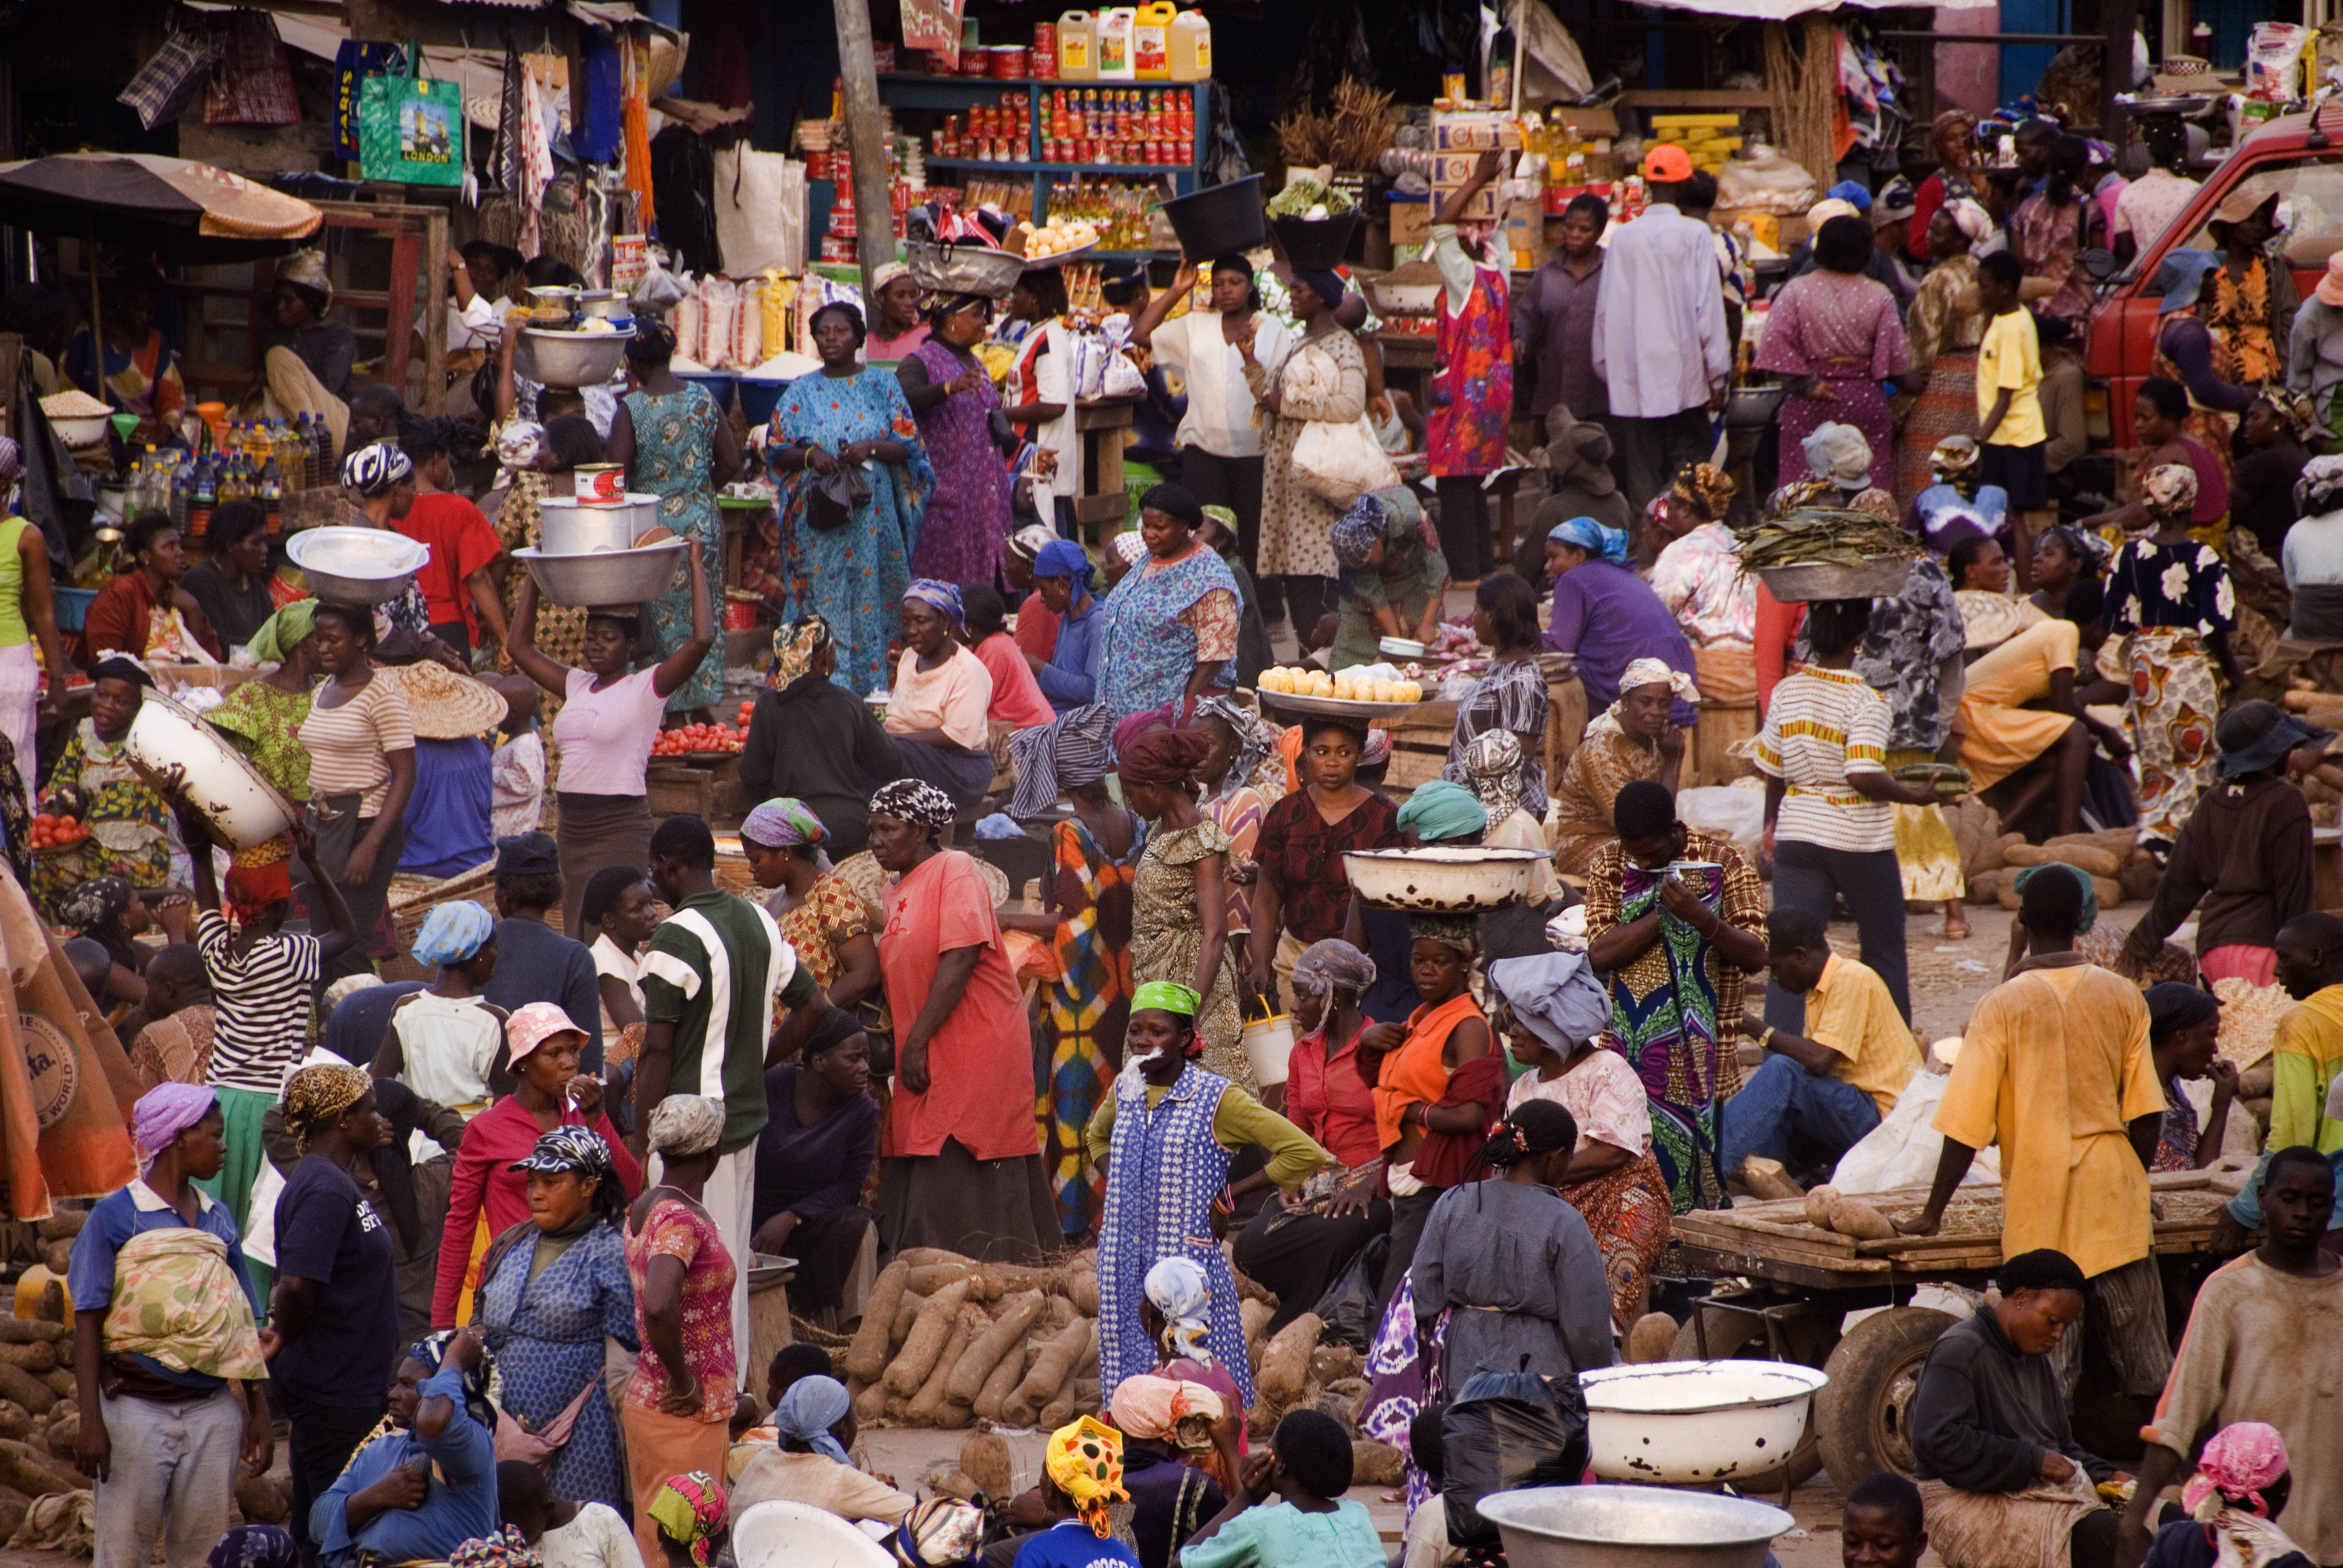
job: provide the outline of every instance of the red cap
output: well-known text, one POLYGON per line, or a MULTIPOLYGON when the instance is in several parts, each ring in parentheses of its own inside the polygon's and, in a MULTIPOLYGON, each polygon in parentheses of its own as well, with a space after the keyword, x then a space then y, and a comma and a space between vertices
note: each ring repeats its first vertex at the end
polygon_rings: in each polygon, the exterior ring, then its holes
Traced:
POLYGON ((1670 184, 1680 183, 1690 178, 1694 172, 1692 161, 1684 149, 1672 144, 1662 144, 1648 150, 1643 162, 1642 172, 1646 180, 1670 184))

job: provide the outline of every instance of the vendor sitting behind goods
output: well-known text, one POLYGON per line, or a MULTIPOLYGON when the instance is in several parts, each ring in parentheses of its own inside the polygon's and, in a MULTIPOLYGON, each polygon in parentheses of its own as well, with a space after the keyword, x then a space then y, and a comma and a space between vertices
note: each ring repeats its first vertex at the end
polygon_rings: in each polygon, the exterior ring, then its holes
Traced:
POLYGON ((1754 1014, 1744 1016, 1742 1029, 1767 1052, 1765 1060, 1722 1109, 1723 1166, 1730 1176, 1752 1155, 1825 1172, 1887 1114, 1922 1059, 1918 1048, 1885 984, 1868 967, 1831 951, 1822 921, 1808 910, 1776 909, 1767 918, 1768 960, 1773 985, 1805 997, 1804 1036, 1769 1026, 1754 1014))
POLYGON ((332 1568, 352 1568, 365 1558, 397 1563, 446 1561, 460 1543, 495 1533, 498 1525, 494 1442, 488 1429, 467 1406, 467 1381, 484 1357, 482 1331, 475 1326, 420 1341, 407 1350, 387 1394, 389 1430, 363 1446, 312 1509, 310 1525, 322 1561, 332 1568))
POLYGON ((1919 1373, 1911 1409, 1911 1440, 1932 1545, 1946 1568, 2056 1568, 2108 1562, 2119 1518, 2096 1497, 2094 1484, 2115 1474, 2115 1465, 2082 1449, 2073 1436, 2052 1352, 2085 1308, 2081 1268, 2063 1252, 2045 1248, 2010 1258, 1996 1271, 2000 1298, 1938 1337, 1919 1373))

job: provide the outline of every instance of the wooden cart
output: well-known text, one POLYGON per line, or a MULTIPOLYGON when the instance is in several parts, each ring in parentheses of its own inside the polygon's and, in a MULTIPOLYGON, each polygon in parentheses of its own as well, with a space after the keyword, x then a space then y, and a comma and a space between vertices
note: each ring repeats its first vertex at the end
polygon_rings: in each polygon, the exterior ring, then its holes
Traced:
MULTIPOLYGON (((1956 1194, 1939 1235, 1864 1241, 1805 1224, 1802 1200, 1781 1200, 1678 1215, 1661 1272, 1714 1282, 1678 1332, 1671 1355, 1681 1360, 1737 1358, 1782 1360, 1821 1368, 1831 1379, 1813 1402, 1808 1434, 1781 1472, 1754 1480, 1752 1486, 1795 1485, 1825 1465, 1842 1488, 1880 1469, 1913 1474, 1907 1415, 1921 1365, 1938 1335, 1958 1320, 1947 1312, 1912 1303, 1916 1288, 1933 1283, 1982 1288, 2002 1260, 1999 1235, 2000 1186, 1969 1185, 1956 1194), (1873 1312, 1841 1331, 1847 1312, 1881 1308, 1873 1312)), ((2171 1297, 2176 1282, 2193 1297, 2191 1260, 2210 1258, 2219 1206, 2237 1191, 2242 1172, 2193 1171, 2149 1175, 2158 1211, 2153 1239, 2171 1297)), ((1928 1191, 1916 1186, 1864 1197, 1890 1218, 1917 1213, 1928 1191)), ((2136 1430, 2138 1417, 2109 1412, 2108 1422, 2136 1430)))

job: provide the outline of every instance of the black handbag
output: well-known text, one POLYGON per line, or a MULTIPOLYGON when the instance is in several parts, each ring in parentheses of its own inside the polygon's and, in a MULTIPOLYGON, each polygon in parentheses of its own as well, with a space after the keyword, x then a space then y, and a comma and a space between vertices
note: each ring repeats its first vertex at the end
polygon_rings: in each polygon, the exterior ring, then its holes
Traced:
POLYGON ((858 465, 842 463, 830 474, 815 476, 807 494, 807 520, 816 531, 834 531, 850 523, 858 508, 871 498, 870 486, 858 465))

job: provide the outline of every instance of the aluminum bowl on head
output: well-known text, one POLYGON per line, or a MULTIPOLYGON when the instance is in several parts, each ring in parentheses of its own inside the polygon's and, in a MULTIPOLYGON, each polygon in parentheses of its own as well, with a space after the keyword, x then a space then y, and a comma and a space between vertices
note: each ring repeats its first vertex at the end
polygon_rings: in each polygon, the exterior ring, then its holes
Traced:
POLYGON ((1534 869, 1552 857, 1547 851, 1508 848, 1430 845, 1419 849, 1344 852, 1346 877, 1365 905, 1424 914, 1474 914, 1514 904, 1526 897, 1534 869))
POLYGON ((515 357, 516 373, 548 387, 577 388, 608 383, 619 368, 633 331, 594 332, 523 328, 515 357))
POLYGON ((185 706, 147 688, 124 741, 125 756, 148 785, 167 792, 174 772, 181 778, 186 797, 200 814, 216 840, 230 850, 250 849, 285 835, 297 817, 295 809, 220 732, 185 706))
POLYGON ((662 498, 654 493, 628 492, 625 503, 613 505, 582 501, 575 497, 547 497, 539 501, 542 553, 552 557, 630 549, 636 538, 659 523, 662 498))
POLYGON ((285 546, 289 558, 304 573, 315 596, 323 601, 356 605, 380 605, 401 596, 430 558, 427 546, 387 529, 336 525, 308 529, 292 535, 285 546))
POLYGON ((1673 1362, 1624 1365, 1582 1373, 1579 1379, 1588 1412, 1591 1462, 1597 1477, 1608 1481, 1701 1485, 1775 1471, 1804 1438, 1812 1395, 1830 1381, 1821 1371, 1795 1363, 1758 1361, 1673 1362))
POLYGON ((675 584, 683 568, 689 541, 679 538, 630 549, 571 556, 549 555, 536 547, 514 550, 514 558, 525 564, 544 597, 557 604, 593 608, 632 607, 661 596, 675 584))
POLYGON ((1529 1488, 1484 1496, 1475 1504, 1483 1517, 1497 1525, 1511 1568, 1763 1568, 1771 1539, 1795 1526, 1794 1516, 1780 1508, 1743 1498, 1644 1486, 1583 1485, 1529 1488))

